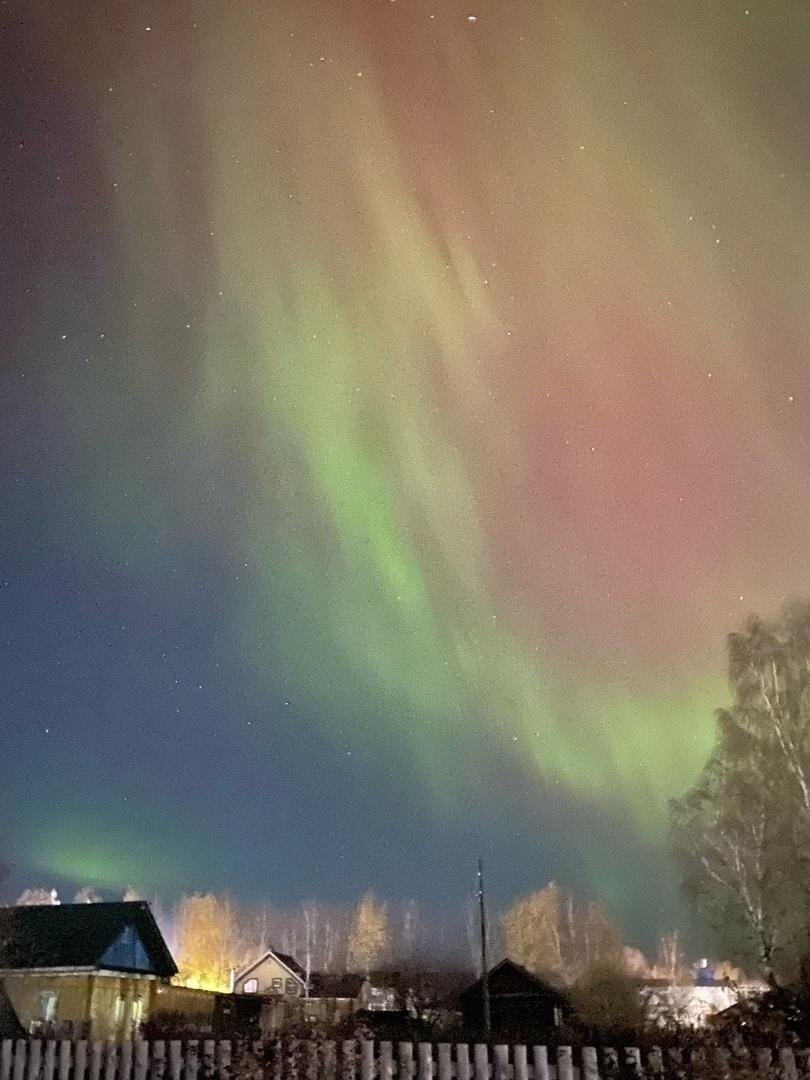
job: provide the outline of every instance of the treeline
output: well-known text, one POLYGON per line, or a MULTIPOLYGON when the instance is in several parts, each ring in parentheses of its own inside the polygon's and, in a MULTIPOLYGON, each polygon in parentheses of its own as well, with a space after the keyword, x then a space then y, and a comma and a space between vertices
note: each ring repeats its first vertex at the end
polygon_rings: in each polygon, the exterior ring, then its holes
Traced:
MULTIPOLYGON (((430 923, 417 901, 387 902, 369 891, 354 905, 334 905, 309 900, 287 908, 269 904, 247 905, 226 894, 185 895, 170 908, 158 899, 129 889, 122 899, 148 899, 180 970, 179 981, 186 985, 217 990, 229 989, 232 970, 239 970, 270 949, 293 956, 306 972, 367 972, 384 968, 412 971, 457 970, 480 974, 480 949, 477 901, 471 896, 462 910, 464 933, 448 934, 430 923)), ((491 919, 490 962, 507 956, 534 972, 569 987, 584 984, 597 973, 610 971, 637 979, 663 978, 673 982, 688 981, 693 970, 684 957, 677 931, 661 938, 656 957, 648 958, 639 949, 624 945, 618 930, 597 903, 580 904, 553 883, 513 903, 505 912, 491 919)), ((19 896, 18 903, 59 903, 55 890, 34 889, 19 896)), ((717 975, 739 981, 742 973, 727 963, 715 967, 717 975)), ((91 887, 77 892, 74 902, 94 902, 102 899, 91 887)))

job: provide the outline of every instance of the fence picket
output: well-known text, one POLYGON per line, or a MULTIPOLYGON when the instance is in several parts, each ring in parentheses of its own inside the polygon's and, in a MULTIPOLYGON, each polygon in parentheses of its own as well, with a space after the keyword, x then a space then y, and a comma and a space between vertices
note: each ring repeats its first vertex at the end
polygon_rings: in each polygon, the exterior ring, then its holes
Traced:
POLYGON ((213 1080, 215 1066, 216 1044, 215 1040, 208 1039, 203 1041, 202 1064, 204 1080, 213 1080))
POLYGON ((231 1044, 230 1040, 221 1040, 218 1044, 218 1050, 216 1063, 218 1080, 230 1080, 231 1062, 231 1044))
POLYGON ((19 1039, 16 1042, 14 1059, 13 1076, 13 1080, 24 1080, 26 1059, 27 1040, 19 1039))
POLYGON ((650 1049, 648 1056, 648 1070, 653 1080, 663 1080, 664 1068, 662 1051, 660 1047, 655 1046, 650 1049))
POLYGON ((533 1050, 533 1080, 549 1080, 549 1067, 547 1046, 534 1045, 533 1050))
POLYGON ((317 1041, 311 1039, 307 1041, 307 1046, 305 1066, 305 1080, 319 1080, 320 1076, 320 1048, 317 1041))
POLYGON ((456 1080, 470 1080, 471 1074, 470 1070, 469 1047, 466 1043, 460 1043, 456 1045, 456 1080))
MULTIPOLYGON (((91 1042, 90 1049, 89 1080, 99 1080, 101 1073, 103 1058, 104 1043, 98 1040, 91 1042)), ((51 1080, 51 1078, 46 1076, 44 1080, 51 1080)))
POLYGON ((782 1080, 798 1080, 798 1072, 793 1051, 790 1047, 783 1047, 779 1049, 779 1069, 782 1080))
POLYGON ((54 1080, 56 1056, 56 1044, 54 1040, 48 1040, 45 1044, 43 1066, 42 1072, 43 1080, 54 1080))
POLYGON ((374 1054, 374 1042, 371 1040, 361 1040, 360 1053, 361 1059, 360 1070, 361 1080, 374 1080, 374 1071, 375 1067, 374 1054))
POLYGON ((599 1080, 599 1073, 597 1052, 595 1047, 587 1046, 582 1047, 582 1080, 599 1080))
POLYGON ((494 1080, 508 1080, 509 1068, 509 1047, 504 1044, 496 1044, 493 1049, 493 1074, 494 1080))
POLYGON ((132 1054, 133 1044, 130 1039, 121 1044, 121 1049, 119 1061, 119 1080, 130 1080, 132 1067, 132 1054))
POLYGON ((439 1043, 437 1048, 438 1068, 438 1080, 452 1080, 452 1051, 451 1044, 447 1043, 439 1043))
POLYGON ((181 1075, 183 1063, 183 1057, 182 1044, 180 1040, 170 1040, 168 1048, 168 1064, 170 1080, 181 1080, 181 1075))
POLYGON ((418 1045, 418 1071, 419 1080, 433 1080, 434 1067, 433 1056, 433 1047, 431 1043, 421 1042, 418 1045))
POLYGON ((145 1040, 139 1040, 135 1045, 135 1059, 134 1080, 146 1080, 149 1061, 149 1043, 145 1040))
POLYGON ((403 1041, 398 1043, 398 1063, 399 1067, 398 1080, 413 1080, 414 1074, 413 1049, 413 1043, 403 1041))
POLYGON ((29 1051, 27 1074, 27 1080, 39 1080, 39 1074, 41 1062, 42 1043, 41 1040, 32 1040, 29 1051))
POLYGON ((394 1071, 393 1054, 393 1047, 391 1041, 383 1041, 380 1043, 379 1060, 379 1074, 380 1080, 392 1080, 394 1071))
POLYGON ((322 1074, 323 1080, 336 1080, 337 1062, 337 1050, 335 1040, 327 1040, 323 1046, 323 1065, 322 1074))
POLYGON ((624 1047, 625 1064, 627 1071, 632 1077, 640 1077, 642 1073, 641 1058, 641 1054, 639 1049, 634 1047, 624 1047))
POLYGON ((87 1064, 87 1040, 80 1040, 76 1043, 74 1059, 74 1071, 73 1080, 84 1080, 87 1064))
POLYGON ((341 1080, 356 1080, 356 1045, 354 1040, 344 1040, 341 1049, 342 1062, 341 1075, 341 1080))
MULTIPOLYGON (((115 1080, 118 1061, 118 1048, 116 1044, 111 1042, 107 1045, 107 1049, 104 1070, 104 1080, 115 1080)), ((59 1080, 63 1080, 61 1069, 61 1060, 60 1062, 60 1071, 59 1080)))
POLYGON ((187 1042, 186 1046, 185 1069, 185 1080, 197 1080, 197 1076, 199 1068, 199 1054, 198 1052, 199 1044, 198 1040, 191 1039, 187 1042))
POLYGON ((557 1080, 574 1080, 572 1054, 572 1048, 569 1046, 559 1046, 557 1049, 557 1080))
POLYGON ((474 1070, 475 1080, 489 1080, 490 1072, 489 1065, 488 1048, 487 1044, 475 1043, 473 1054, 474 1058, 474 1070))
POLYGON ((619 1074, 619 1062, 618 1053, 616 1049, 612 1047, 603 1047, 603 1061, 605 1076, 608 1080, 615 1080, 619 1074))
POLYGON ((528 1080, 527 1050, 525 1045, 520 1044, 513 1046, 513 1058, 514 1080, 528 1080))

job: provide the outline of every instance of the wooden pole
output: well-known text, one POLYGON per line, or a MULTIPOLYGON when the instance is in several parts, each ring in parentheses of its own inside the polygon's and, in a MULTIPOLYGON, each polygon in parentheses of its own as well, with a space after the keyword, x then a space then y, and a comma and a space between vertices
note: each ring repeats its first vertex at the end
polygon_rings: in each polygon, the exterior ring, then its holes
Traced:
POLYGON ((491 1037, 491 1017, 488 972, 488 956, 487 927, 483 872, 483 860, 479 858, 478 863, 478 893, 480 920, 480 932, 482 977, 481 981, 482 987, 484 1034, 488 1042, 491 1037))

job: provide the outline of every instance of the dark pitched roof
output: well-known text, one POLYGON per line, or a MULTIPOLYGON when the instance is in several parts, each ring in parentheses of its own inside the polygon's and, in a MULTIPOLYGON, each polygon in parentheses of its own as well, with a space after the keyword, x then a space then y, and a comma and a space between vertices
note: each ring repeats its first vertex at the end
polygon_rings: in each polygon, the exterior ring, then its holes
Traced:
POLYGON ((354 999, 359 996, 364 980, 363 975, 355 974, 312 973, 310 980, 310 996, 326 998, 349 998, 354 999))
POLYGON ((306 983, 306 973, 302 966, 291 955, 278 952, 273 949, 269 949, 236 973, 235 979, 242 979, 251 973, 269 958, 273 957, 284 965, 295 975, 299 978, 302 983, 306 983))
POLYGON ((301 980, 306 981, 306 973, 303 967, 291 955, 277 952, 275 952, 275 956, 301 979, 301 980))
POLYGON ((144 970, 143 965, 135 960, 134 949, 138 943, 135 938, 130 961, 127 949, 119 946, 129 930, 134 929, 148 959, 149 970, 162 977, 176 975, 177 968, 147 903, 143 901, 125 902, 23 906, 0 908, 0 969, 27 968, 103 968, 111 970, 144 970))
MULTIPOLYGON (((565 1000, 565 996, 552 980, 539 977, 518 963, 506 958, 493 967, 488 973, 489 991, 491 997, 497 996, 512 997, 516 995, 535 995, 565 1000)), ((480 978, 458 994, 459 1001, 463 1001, 478 997, 482 994, 482 981, 480 978)))

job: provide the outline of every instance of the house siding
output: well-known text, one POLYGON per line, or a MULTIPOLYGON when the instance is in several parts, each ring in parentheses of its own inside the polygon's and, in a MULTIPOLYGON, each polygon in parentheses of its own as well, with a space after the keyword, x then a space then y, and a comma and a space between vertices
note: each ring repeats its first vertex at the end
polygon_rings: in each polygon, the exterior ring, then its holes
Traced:
POLYGON ((71 1024, 74 1034, 102 1040, 133 1037, 136 1019, 134 1002, 141 1001, 141 1019, 147 1019, 152 1010, 156 987, 155 979, 134 976, 87 973, 27 972, 2 972, 1 976, 9 999, 23 1028, 28 1032, 41 1021, 41 995, 47 992, 56 993, 56 1007, 52 1026, 55 1031, 63 1031, 71 1024), (118 1016, 117 1004, 120 999, 124 1003, 118 1016))

